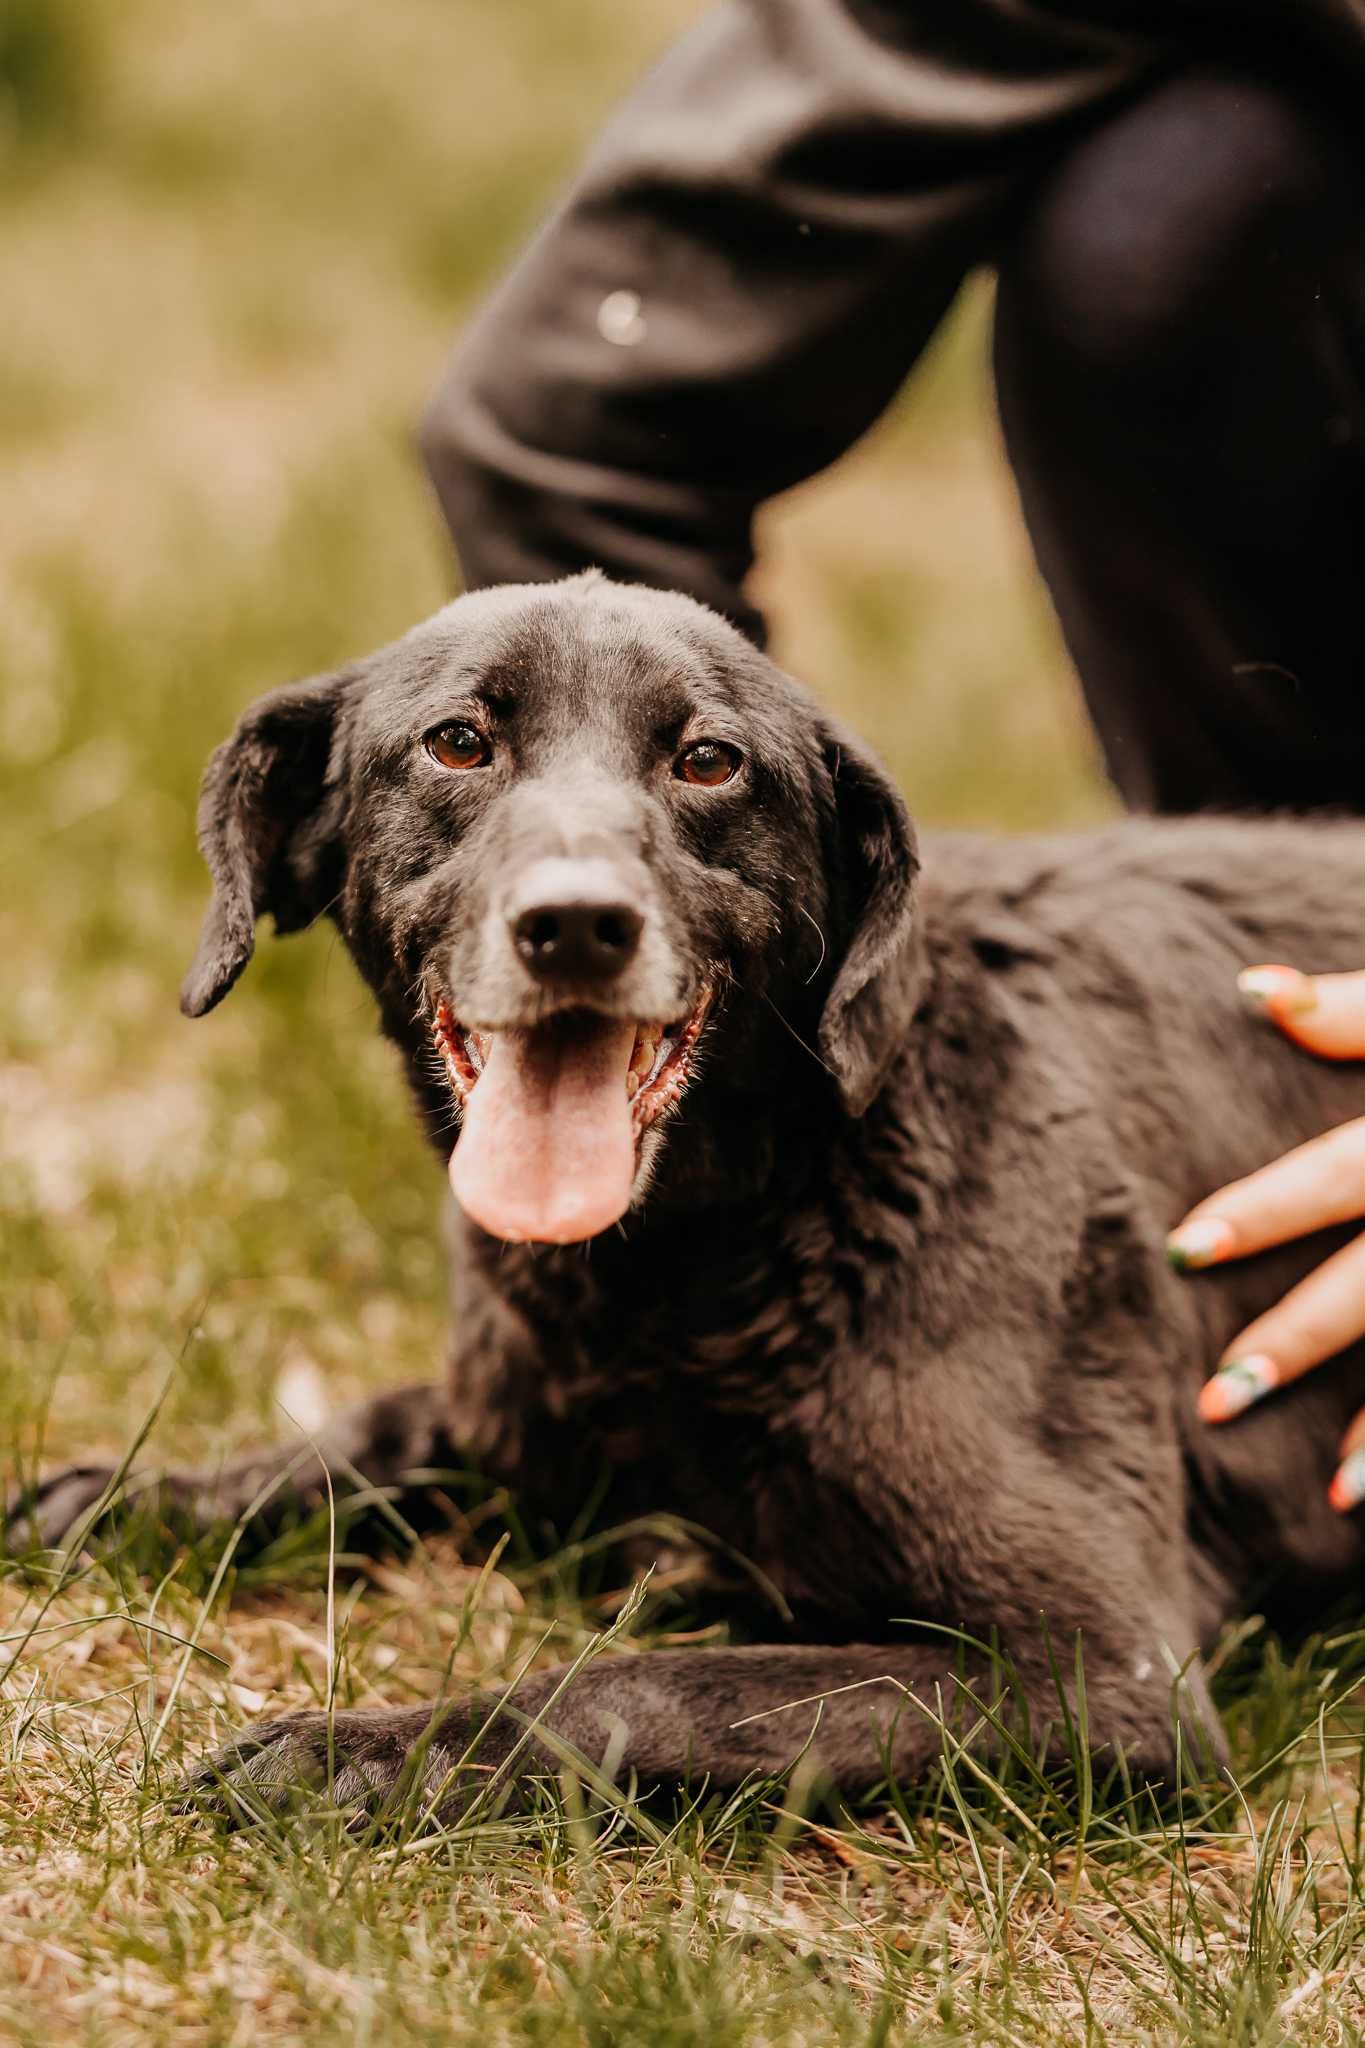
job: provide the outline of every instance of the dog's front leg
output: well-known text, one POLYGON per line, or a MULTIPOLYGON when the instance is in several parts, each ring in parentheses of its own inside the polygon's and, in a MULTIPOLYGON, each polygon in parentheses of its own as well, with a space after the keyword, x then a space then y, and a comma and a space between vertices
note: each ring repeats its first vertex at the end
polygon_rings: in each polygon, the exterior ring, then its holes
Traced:
POLYGON ((140 1505, 165 1514, 191 1532, 232 1525, 248 1517, 254 1533, 267 1534, 289 1515, 324 1502, 329 1480, 335 1499, 373 1488, 404 1498, 420 1488, 423 1472, 459 1470, 464 1464, 446 1430, 446 1392, 442 1385, 424 1383, 384 1393, 344 1410, 320 1431, 312 1444, 252 1449, 219 1466, 149 1474, 134 1471, 112 1495, 118 1467, 97 1463, 68 1466, 46 1477, 10 1507, 5 1519, 5 1548, 10 1555, 63 1545, 108 1495, 107 1510, 140 1505))
MULTIPOLYGON (((933 1644, 757 1648, 604 1656, 571 1678, 557 1670, 524 1681, 505 1701, 490 1693, 451 1705, 373 1712, 292 1715, 251 1728, 205 1764, 189 1796, 237 1819, 318 1793, 363 1814, 456 1819, 480 1793, 515 1803, 533 1778, 552 1779, 568 1766, 593 1781, 634 1779, 641 1788, 733 1788, 749 1777, 784 1777, 803 1764, 850 1796, 869 1791, 887 1778, 914 1781, 956 1742, 968 1740, 977 1755, 1000 1751, 994 1716, 1033 1751, 1043 1748, 1055 1762, 1070 1760, 1076 1701, 1059 1697, 1057 1674, 1042 1648, 1010 1663, 933 1644)), ((1174 1784, 1177 1721, 1217 1747, 1205 1698, 1178 1700, 1170 1674, 1154 1665, 1142 1672, 1087 1671, 1088 1740, 1103 1764, 1122 1758, 1135 1778, 1174 1784)))

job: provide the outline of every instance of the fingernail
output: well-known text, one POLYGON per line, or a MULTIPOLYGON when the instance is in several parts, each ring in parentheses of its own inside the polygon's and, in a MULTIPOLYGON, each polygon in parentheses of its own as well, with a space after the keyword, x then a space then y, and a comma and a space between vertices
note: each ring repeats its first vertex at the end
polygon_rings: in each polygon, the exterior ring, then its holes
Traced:
POLYGON ((1171 1266, 1178 1272, 1203 1268, 1229 1255, 1233 1249, 1235 1234, 1230 1224, 1219 1218, 1203 1218, 1180 1227, 1169 1236, 1166 1243, 1166 1255, 1171 1266))
POLYGON ((1365 1445, 1348 1454, 1336 1472, 1329 1488, 1329 1502, 1339 1512, 1347 1512, 1365 1500, 1365 1445))
POLYGON ((1273 964, 1250 967, 1238 975, 1236 984, 1246 1006, 1261 1014, 1271 1007, 1292 1014, 1301 1014, 1316 1008, 1317 992, 1312 978, 1293 967, 1273 964))
POLYGON ((1250 1354, 1229 1360, 1201 1387, 1198 1404, 1199 1414, 1205 1422, 1218 1423, 1230 1420, 1274 1390, 1279 1383, 1279 1370, 1274 1360, 1266 1354, 1250 1354))

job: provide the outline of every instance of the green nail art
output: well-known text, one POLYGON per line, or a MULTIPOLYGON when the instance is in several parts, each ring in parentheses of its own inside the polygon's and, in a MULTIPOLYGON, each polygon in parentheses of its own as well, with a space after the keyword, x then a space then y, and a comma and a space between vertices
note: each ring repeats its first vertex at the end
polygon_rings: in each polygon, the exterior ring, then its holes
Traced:
POLYGON ((1223 1411, 1223 1419, 1230 1419, 1275 1390, 1278 1383, 1278 1371, 1273 1359, 1263 1354, 1250 1354, 1229 1360, 1219 1369, 1214 1380, 1223 1411))
POLYGON ((1173 1269, 1181 1273, 1206 1267, 1229 1253, 1233 1247, 1234 1233, 1229 1223, 1217 1218, 1206 1218, 1182 1227, 1168 1238, 1166 1244, 1166 1258, 1173 1269))
POLYGON ((1295 969, 1248 969, 1238 976, 1237 987, 1243 1003, 1257 1014, 1265 1014, 1273 1003, 1288 1014, 1302 1014, 1317 1007, 1317 995, 1312 979, 1295 969))

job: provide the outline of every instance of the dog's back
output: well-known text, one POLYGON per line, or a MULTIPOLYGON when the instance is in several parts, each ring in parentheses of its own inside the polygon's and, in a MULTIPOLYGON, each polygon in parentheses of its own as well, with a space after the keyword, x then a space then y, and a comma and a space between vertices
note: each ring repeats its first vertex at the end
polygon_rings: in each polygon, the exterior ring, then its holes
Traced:
MULTIPOLYGON (((1350 970, 1365 961, 1365 832, 1357 822, 1134 820, 1094 834, 1013 841, 965 835, 930 836, 924 847, 923 916, 946 958, 968 953, 987 969, 996 1000, 1031 1052, 1103 1116, 1116 1185, 1122 1185, 1143 1241, 1149 1248, 1194 1203, 1291 1147, 1365 1111, 1362 1070, 1298 1053, 1239 1000, 1235 976, 1250 963, 1287 961, 1313 973, 1350 970)), ((1186 1341, 1169 1365, 1175 1383, 1205 1635, 1245 1600, 1262 1598, 1295 1618, 1358 1580, 1365 1552, 1358 1519, 1334 1514, 1325 1497, 1343 1430, 1365 1398, 1365 1347, 1355 1347, 1280 1398, 1256 1407, 1230 1427, 1212 1431, 1196 1418, 1197 1386, 1230 1339, 1351 1232, 1325 1234, 1220 1269, 1165 1281, 1161 1311, 1186 1341)), ((1058 1173, 1074 1171, 1075 1133, 1058 1134, 1058 1173)))

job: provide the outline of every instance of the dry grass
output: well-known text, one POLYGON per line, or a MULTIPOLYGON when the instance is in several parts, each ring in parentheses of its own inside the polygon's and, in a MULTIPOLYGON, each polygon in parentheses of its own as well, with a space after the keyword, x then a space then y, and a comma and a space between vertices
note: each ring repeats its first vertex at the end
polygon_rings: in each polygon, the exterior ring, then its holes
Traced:
MULTIPOLYGON (((535 1571, 473 1571, 449 1542, 434 1542, 399 1564, 350 1566, 334 1613, 324 1587, 244 1591, 207 1613, 180 1560, 160 1583, 93 1566, 45 1609, 45 1630, 7 1679, 6 1828, 0 1848, 0 2029, 22 2042, 450 2039, 493 2042, 1166 2041, 1357 2040, 1365 2011, 1354 1967, 1359 1846, 1337 1832, 1359 1805, 1358 1764, 1310 1743, 1293 1785, 1187 1832, 1137 1807, 1059 1819, 1035 1788, 984 1783, 960 1766, 933 1800, 824 1825, 763 1787, 745 1801, 671 1817, 620 1810, 588 1823, 581 1798, 423 1841, 358 1842, 323 1818, 220 1841, 164 1807, 185 1759, 268 1705, 360 1705, 428 1697, 444 1683, 506 1681, 533 1657, 576 1655, 610 1619, 620 1591, 546 1601, 535 1571)), ((11 1587, 2 1615, 9 1649, 34 1600, 11 1587)))
MULTIPOLYGON (((249 0, 211 11, 168 0, 0 0, 0 198, 9 286, 0 337, 0 959, 0 1362, 14 1464, 128 1446, 166 1386, 149 1456, 211 1457, 309 1408, 438 1370, 445 1315, 437 1170, 421 1151, 356 978, 325 932, 265 950, 227 1010, 193 1031, 174 1012, 203 894, 191 818, 201 759, 251 694, 384 639, 446 595, 451 564, 411 453, 409 428, 467 301, 525 229, 619 85, 690 11, 684 0, 481 8, 438 0, 249 0)), ((168 1810, 163 1791, 222 1730, 295 1703, 399 1701, 583 1651, 623 1607, 605 1551, 565 1551, 564 1531, 528 1530, 483 1577, 452 1536, 383 1567, 328 1556, 325 1531, 304 1532, 211 1586, 213 1560, 152 1534, 65 1580, 0 1575, 0 2039, 24 2043, 462 2040, 527 2044, 1357 2040, 1361 1810, 1353 1635, 1288 1654, 1256 1637, 1231 1653, 1221 1682, 1247 1805, 1230 1799, 1194 1829, 1120 1801, 1094 1809, 1023 1770, 994 1781, 960 1758, 924 1793, 827 1826, 772 1790, 677 1816, 584 1813, 581 1794, 429 1842, 359 1843, 328 1822, 223 1840, 168 1810)), ((1107 808, 1046 607, 1033 582, 983 388, 987 295, 976 289, 904 407, 843 466, 765 516, 763 580, 784 657, 882 746, 924 817, 1020 825, 1086 818, 1107 808)), ((692 1632, 685 1584, 657 1582, 614 1655, 692 1632)))

